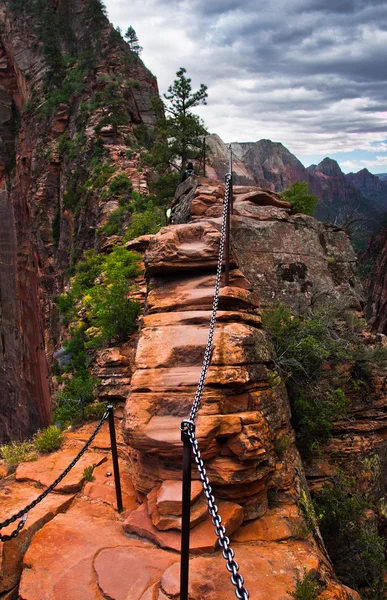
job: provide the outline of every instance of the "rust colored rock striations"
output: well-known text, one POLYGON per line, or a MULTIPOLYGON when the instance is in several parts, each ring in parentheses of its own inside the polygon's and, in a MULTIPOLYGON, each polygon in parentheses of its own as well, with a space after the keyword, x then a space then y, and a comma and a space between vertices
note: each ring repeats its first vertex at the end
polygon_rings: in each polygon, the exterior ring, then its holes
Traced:
MULTIPOLYGON (((89 4, 72 0, 66 4, 66 15, 61 3, 44 2, 38 11, 33 3, 2 2, 0 10, 0 376, 0 442, 27 437, 51 421, 51 387, 48 365, 61 339, 57 297, 63 290, 65 275, 86 248, 100 249, 107 241, 98 231, 118 205, 119 197, 101 198, 101 188, 113 175, 126 174, 137 192, 148 192, 147 171, 139 169, 139 153, 127 149, 137 143, 136 128, 143 134, 156 118, 151 101, 158 93, 156 80, 110 25, 98 2, 91 13, 89 4), (114 95, 105 101, 114 112, 122 111, 117 119, 107 115, 101 104, 107 94, 114 95), (97 167, 109 173, 102 182, 93 183, 97 167)), ((127 382, 122 375, 107 384, 105 397, 115 397, 112 388, 116 384, 116 395, 122 399, 127 382)), ((102 376, 109 379, 109 366, 102 376)))

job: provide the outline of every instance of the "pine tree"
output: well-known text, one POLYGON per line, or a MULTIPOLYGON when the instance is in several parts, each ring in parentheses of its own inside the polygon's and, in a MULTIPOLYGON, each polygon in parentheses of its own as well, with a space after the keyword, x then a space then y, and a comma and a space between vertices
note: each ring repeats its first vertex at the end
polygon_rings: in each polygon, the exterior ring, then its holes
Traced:
POLYGON ((140 46, 137 34, 132 26, 129 26, 125 34, 125 38, 127 41, 129 45, 131 51, 139 55, 142 51, 144 49, 140 46))
POLYGON ((202 121, 198 116, 192 113, 192 108, 206 103, 207 95, 207 86, 201 84, 199 90, 192 92, 191 79, 185 76, 186 68, 181 68, 176 73, 177 77, 164 96, 168 103, 163 103, 165 112, 167 113, 166 119, 158 121, 158 129, 164 139, 165 152, 169 155, 168 160, 169 165, 176 165, 176 161, 180 162, 183 168, 191 157, 195 159, 202 146, 202 137, 207 133, 202 121))

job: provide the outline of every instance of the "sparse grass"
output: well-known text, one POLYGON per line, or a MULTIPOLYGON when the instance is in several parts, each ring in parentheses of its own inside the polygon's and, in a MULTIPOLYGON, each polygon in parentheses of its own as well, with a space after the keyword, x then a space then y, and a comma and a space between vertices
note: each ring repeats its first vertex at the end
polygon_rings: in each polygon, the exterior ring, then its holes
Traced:
POLYGON ((25 441, 19 442, 15 441, 8 444, 2 445, 0 448, 0 452, 1 456, 6 462, 9 467, 16 467, 20 462, 24 462, 36 459, 36 450, 34 444, 30 441, 25 441))

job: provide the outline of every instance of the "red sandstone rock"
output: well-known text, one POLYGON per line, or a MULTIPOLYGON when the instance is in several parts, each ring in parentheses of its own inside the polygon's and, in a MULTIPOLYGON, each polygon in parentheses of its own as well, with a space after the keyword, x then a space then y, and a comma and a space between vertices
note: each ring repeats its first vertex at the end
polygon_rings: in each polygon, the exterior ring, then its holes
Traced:
MULTIPOLYGON (((15 477, 17 481, 32 481, 44 487, 48 487, 67 467, 72 461, 78 452, 67 450, 63 450, 43 457, 34 462, 22 463, 17 468, 15 477)), ((102 454, 89 451, 85 453, 68 474, 58 485, 55 489, 56 492, 68 493, 81 490, 84 479, 84 469, 89 466, 94 465, 98 465, 107 460, 106 456, 102 454)))
MULTIPOLYGON (((181 540, 181 536, 179 532, 175 531, 159 531, 153 524, 149 515, 146 505, 143 504, 127 518, 124 524, 124 530, 128 533, 132 533, 147 538, 163 548, 169 548, 175 550, 180 550, 181 540)), ((212 552, 218 545, 217 539, 210 515, 208 515, 206 519, 191 530, 190 539, 190 552, 193 554, 201 554, 207 552, 212 552)), ((219 511, 222 516, 222 522, 230 535, 239 527, 243 519, 243 509, 237 504, 220 501, 218 503, 219 511)))
MULTIPOLYGON (((165 515, 169 514, 178 515, 182 515, 182 481, 167 480, 163 482, 157 492, 157 507, 160 514, 165 515)), ((197 481, 192 481, 191 486, 191 504, 195 502, 202 493, 203 490, 201 482, 197 481)))
MULTIPOLYGON (((59 495, 50 493, 44 500, 31 510, 23 529, 16 539, 5 542, 0 542, 0 595, 17 585, 21 574, 23 557, 35 533, 41 529, 43 525, 53 519, 57 514, 66 510, 74 499, 74 494, 59 495)), ((0 489, 1 520, 8 518, 24 508, 38 497, 42 490, 41 488, 5 480, 0 489)), ((19 521, 1 530, 2 534, 10 535, 15 529, 19 521)))
MULTIPOLYGON (((83 491, 84 495, 92 499, 97 499, 117 509, 115 483, 113 465, 110 460, 93 469, 93 476, 94 480, 85 484, 83 491)), ((121 459, 119 462, 121 490, 122 494, 123 506, 125 514, 137 508, 136 495, 131 478, 128 472, 127 466, 121 459)))
MULTIPOLYGON (((318 568, 323 561, 323 557, 312 547, 307 542, 295 541, 284 545, 273 543, 250 543, 249 547, 234 543, 235 557, 238 562, 251 598, 255 600, 284 600, 289 597, 288 591, 295 591, 296 580, 295 576, 297 572, 303 573, 303 568, 309 570, 318 568)), ((214 557, 196 557, 190 560, 189 598, 193 600, 223 600, 227 594, 232 597, 234 588, 230 582, 224 559, 219 551, 214 557)), ((177 562, 165 572, 161 580, 161 591, 171 598, 178 598, 179 588, 179 570, 177 562)), ((352 591, 347 599, 359 600, 359 595, 352 591)), ((332 595, 332 600, 339 599, 340 595, 332 595)), ((338 585, 337 591, 342 593, 342 588, 338 585)))
POLYGON ((21 600, 74 600, 80 598, 84 600, 100 600, 101 594, 100 589, 107 591, 113 600, 139 600, 148 587, 160 578, 166 567, 178 559, 177 555, 152 548, 149 543, 127 538, 122 534, 122 527, 107 506, 80 502, 70 513, 57 517, 37 534, 25 558, 25 563, 29 568, 24 570, 19 591, 21 600), (131 563, 130 558, 136 563, 135 571, 123 566, 131 563), (116 576, 118 565, 125 569, 120 571, 120 576, 116 576), (137 580, 137 591, 133 586, 137 580))
POLYGON ((145 260, 147 271, 150 274, 169 273, 184 269, 184 271, 201 268, 209 268, 216 267, 219 248, 219 242, 220 236, 219 231, 206 222, 201 222, 196 224, 182 225, 178 225, 174 227, 164 228, 156 235, 152 239, 146 253, 145 260))

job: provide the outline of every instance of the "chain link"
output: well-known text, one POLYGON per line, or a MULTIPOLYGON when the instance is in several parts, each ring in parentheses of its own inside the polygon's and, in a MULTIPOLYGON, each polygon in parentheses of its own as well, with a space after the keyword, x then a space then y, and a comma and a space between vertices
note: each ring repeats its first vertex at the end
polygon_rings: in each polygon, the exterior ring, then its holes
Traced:
POLYGON ((230 173, 226 175, 223 220, 221 230, 220 244, 217 267, 215 288, 212 312, 209 329, 208 341, 206 347, 200 376, 189 418, 193 422, 195 421, 200 405, 207 372, 211 361, 213 340, 219 301, 219 295, 221 283, 225 238, 226 234, 227 220, 230 204, 230 198, 232 177, 230 173))
POLYGON ((15 530, 9 535, 0 535, 0 541, 7 541, 16 537, 20 532, 24 526, 29 512, 32 509, 46 497, 64 478, 80 459, 89 447, 101 428, 103 424, 109 415, 109 411, 107 409, 96 428, 81 450, 78 454, 58 478, 40 495, 32 502, 22 510, 0 523, 0 529, 2 529, 19 519, 22 519, 15 530))
POLYGON ((190 415, 188 420, 183 422, 184 426, 183 433, 189 437, 193 454, 202 484, 208 507, 216 533, 219 539, 219 544, 222 549, 222 554, 226 562, 226 568, 231 574, 230 580, 235 587, 235 594, 238 600, 249 600, 249 594, 244 585, 243 577, 239 572, 239 566, 234 557, 234 552, 230 546, 230 542, 220 516, 202 458, 195 434, 195 427, 194 423, 201 403, 201 399, 208 370, 211 360, 213 342, 219 299, 222 271, 224 248, 228 215, 230 208, 230 199, 232 179, 231 172, 226 177, 223 219, 221 233, 213 305, 208 337, 200 377, 190 415))
POLYGON ((226 568, 231 574, 230 580, 236 589, 235 594, 238 600, 248 600, 249 594, 244 585, 244 581, 243 577, 239 572, 239 565, 234 559, 234 552, 230 546, 230 541, 226 534, 225 528, 218 510, 212 490, 200 452, 192 424, 187 423, 186 433, 190 440, 194 457, 202 484, 208 507, 216 533, 219 539, 219 544, 222 549, 222 554, 226 562, 226 568))

